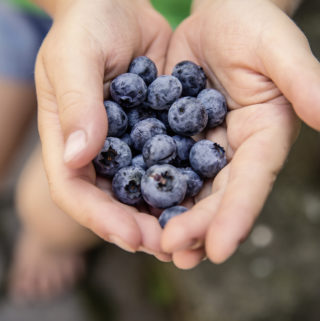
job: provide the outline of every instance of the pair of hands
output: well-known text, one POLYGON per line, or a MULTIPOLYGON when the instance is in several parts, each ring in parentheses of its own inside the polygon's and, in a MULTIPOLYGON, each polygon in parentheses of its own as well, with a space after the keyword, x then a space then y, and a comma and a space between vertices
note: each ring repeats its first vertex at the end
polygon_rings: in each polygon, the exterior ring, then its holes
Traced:
POLYGON ((39 51, 36 68, 36 80, 39 109, 38 119, 45 166, 52 196, 58 206, 82 225, 90 229, 100 237, 130 251, 142 250, 164 261, 172 260, 179 268, 190 268, 195 266, 206 256, 215 263, 223 262, 235 251, 241 241, 246 237, 262 208, 276 178, 299 131, 299 122, 291 106, 301 118, 314 128, 320 129, 320 65, 311 52, 307 41, 302 33, 280 9, 268 0, 204 0, 195 7, 191 16, 183 22, 173 34, 165 19, 153 9, 147 0, 69 1, 61 10, 56 9, 53 26, 39 51), (125 72, 131 60, 138 55, 146 55, 156 62, 160 73, 170 74, 174 65, 183 60, 191 60, 203 66, 211 84, 225 94, 230 111, 226 119, 227 126, 208 131, 205 138, 217 141, 226 148, 229 163, 212 182, 208 182, 198 197, 188 201, 192 208, 187 214, 172 219, 163 232, 155 217, 147 214, 147 209, 136 209, 120 203, 112 197, 109 181, 96 181, 95 172, 91 162, 102 146, 107 133, 107 120, 103 101, 107 94, 109 82, 119 74, 125 72))

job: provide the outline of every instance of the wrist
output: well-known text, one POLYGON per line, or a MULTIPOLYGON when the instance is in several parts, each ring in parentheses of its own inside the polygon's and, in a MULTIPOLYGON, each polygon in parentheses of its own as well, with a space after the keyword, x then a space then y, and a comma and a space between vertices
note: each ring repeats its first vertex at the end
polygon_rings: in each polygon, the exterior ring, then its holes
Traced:
MULTIPOLYGON (((289 15, 290 16, 292 16, 298 8, 300 4, 301 4, 303 0, 265 0, 273 3, 283 11, 289 15)), ((192 12, 193 12, 204 6, 209 5, 212 3, 219 1, 220 0, 193 0, 192 7, 192 12)), ((252 0, 254 2, 259 0, 252 0)))
POLYGON ((33 0, 32 2, 39 6, 40 7, 45 11, 52 17, 54 18, 58 12, 66 10, 69 6, 71 6, 73 2, 76 2, 76 0, 33 0))
MULTIPOLYGON (((59 14, 64 12, 74 5, 82 2, 84 3, 88 3, 88 0, 32 0, 32 2, 36 4, 47 12, 53 18, 59 14)), ((128 2, 128 4, 132 6, 133 4, 140 5, 147 5, 151 7, 152 7, 151 2, 151 0, 133 0, 135 1, 129 0, 105 0, 105 2, 108 2, 112 4, 116 4, 128 2)), ((101 0, 90 0, 91 2, 96 1, 96 2, 101 4, 101 0)))

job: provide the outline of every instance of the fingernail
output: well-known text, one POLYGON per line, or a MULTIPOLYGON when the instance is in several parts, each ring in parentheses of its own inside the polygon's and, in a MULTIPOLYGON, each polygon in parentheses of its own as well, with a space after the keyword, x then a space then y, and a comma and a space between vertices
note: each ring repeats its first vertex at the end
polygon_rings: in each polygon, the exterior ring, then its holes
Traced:
POLYGON ((64 162, 68 162, 75 158, 82 150, 84 150, 87 145, 87 140, 86 133, 82 130, 78 130, 69 135, 65 145, 64 158, 64 162))
POLYGON ((122 249, 129 252, 134 253, 136 252, 136 250, 123 241, 120 237, 112 235, 108 237, 108 238, 110 242, 116 245, 122 249))

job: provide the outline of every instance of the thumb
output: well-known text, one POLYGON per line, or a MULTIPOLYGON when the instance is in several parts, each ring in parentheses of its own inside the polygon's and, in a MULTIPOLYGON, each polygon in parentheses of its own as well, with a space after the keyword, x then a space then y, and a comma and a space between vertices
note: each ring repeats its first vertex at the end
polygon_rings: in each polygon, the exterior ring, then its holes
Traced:
POLYGON ((285 97, 290 101, 298 116, 310 126, 317 130, 320 130, 320 62, 313 56, 308 42, 305 36, 295 24, 287 17, 281 20, 281 24, 274 25, 273 29, 268 31, 269 36, 266 37, 263 42, 265 45, 261 46, 260 56, 269 76, 276 84, 285 97))
POLYGON ((53 86, 58 106, 58 110, 61 127, 65 142, 64 151, 64 161, 70 168, 79 168, 88 164, 98 153, 102 146, 107 134, 107 117, 103 102, 104 59, 96 54, 96 50, 73 42, 72 45, 67 47, 58 54, 50 55, 48 61, 47 66, 48 74, 53 86))

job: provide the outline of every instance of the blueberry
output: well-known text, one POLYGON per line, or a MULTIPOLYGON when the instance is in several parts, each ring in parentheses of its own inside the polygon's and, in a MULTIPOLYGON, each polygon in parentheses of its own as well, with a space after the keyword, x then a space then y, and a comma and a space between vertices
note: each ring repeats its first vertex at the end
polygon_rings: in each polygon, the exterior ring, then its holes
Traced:
POLYGON ((192 168, 188 167, 184 168, 180 168, 181 173, 185 176, 187 183, 187 188, 186 197, 193 197, 197 195, 200 191, 203 185, 203 180, 192 168))
POLYGON ((127 113, 129 126, 132 128, 137 123, 142 120, 149 118, 156 118, 156 112, 150 108, 144 105, 143 105, 129 109, 127 113))
POLYGON ((143 197, 146 202, 153 207, 158 208, 167 208, 172 206, 177 205, 182 202, 185 196, 187 188, 187 184, 185 178, 178 169, 173 166, 168 164, 162 165, 155 165, 151 167, 147 170, 145 174, 142 178, 141 185, 141 189, 143 197))
POLYGON ((132 159, 132 166, 138 166, 145 170, 147 169, 147 166, 145 162, 144 161, 143 156, 144 155, 140 154, 136 156, 132 159))
POLYGON ((174 164, 179 167, 188 165, 189 163, 189 155, 191 147, 195 144, 195 142, 191 137, 179 136, 181 135, 176 135, 172 137, 174 140, 176 144, 177 148, 177 155, 175 161, 174 159, 174 164))
POLYGON ((112 190, 118 200, 123 203, 130 205, 134 205, 138 203, 142 199, 141 188, 141 179, 145 172, 141 167, 137 166, 130 166, 122 168, 117 172, 113 178, 112 183, 112 190))
POLYGON ((122 106, 125 107, 131 108, 139 105, 145 100, 147 92, 147 87, 145 83, 142 78, 135 74, 131 73, 124 73, 115 78, 111 83, 110 88, 110 93, 113 99, 122 106))
POLYGON ((167 223, 170 219, 187 211, 188 209, 182 206, 176 206, 165 209, 159 217, 159 224, 160 224, 163 229, 167 223))
POLYGON ((174 132, 180 135, 191 136, 195 135, 203 131, 207 124, 208 116, 205 108, 199 100, 193 97, 185 97, 177 100, 170 108, 168 114, 168 119, 170 126, 174 132))
POLYGON ((171 162, 176 156, 176 144, 173 138, 167 135, 161 134, 153 137, 148 140, 143 147, 142 153, 144 161, 148 167, 157 164, 167 164, 171 162))
POLYGON ((174 101, 178 99, 181 95, 182 90, 182 86, 179 80, 175 77, 168 75, 160 76, 153 81, 148 88, 147 99, 147 104, 152 108, 156 110, 164 110, 169 108, 174 101))
POLYGON ((207 128, 213 128, 223 123, 224 120, 227 112, 227 106, 225 97, 218 91, 214 89, 203 89, 199 94, 197 98, 201 101, 204 107, 205 107, 208 114, 208 121, 207 128))
POLYGON ((128 145, 118 138, 111 137, 107 137, 107 138, 102 149, 94 160, 94 164, 96 169, 97 174, 102 176, 111 177, 121 168, 130 165, 132 160, 132 154, 130 149, 128 145))
POLYGON ((157 114, 157 119, 159 119, 166 127, 167 131, 170 131, 171 130, 168 120, 168 110, 164 110, 162 111, 158 111, 157 114))
POLYGON ((136 124, 133 128, 130 135, 133 142, 134 148, 139 151, 141 151, 143 147, 147 140, 154 136, 158 134, 166 134, 166 129, 164 124, 157 119, 155 118, 148 118, 146 119, 141 121, 136 124))
POLYGON ((128 123, 128 119, 126 114, 122 108, 116 103, 108 100, 104 102, 104 106, 105 106, 108 118, 108 136, 114 137, 118 137, 122 136, 125 132, 127 128, 128 123))
POLYGON ((227 163, 225 152, 223 148, 216 143, 209 140, 202 140, 198 142, 191 148, 189 157, 192 168, 200 175, 206 178, 214 178, 217 174, 227 163))
POLYGON ((125 133, 122 137, 119 138, 124 142, 131 148, 132 148, 133 144, 133 142, 132 141, 129 133, 125 133))
POLYGON ((133 73, 139 75, 145 82, 148 85, 156 79, 158 71, 157 70, 156 66, 152 60, 145 56, 141 56, 136 58, 131 62, 128 72, 133 73))
POLYGON ((178 78, 182 84, 183 87, 182 96, 190 96, 197 97, 198 93, 206 87, 206 76, 202 68, 194 63, 190 61, 182 61, 175 66, 173 70, 172 75, 178 78))

